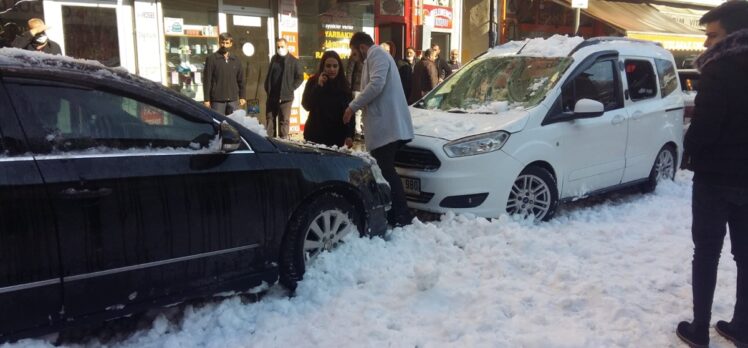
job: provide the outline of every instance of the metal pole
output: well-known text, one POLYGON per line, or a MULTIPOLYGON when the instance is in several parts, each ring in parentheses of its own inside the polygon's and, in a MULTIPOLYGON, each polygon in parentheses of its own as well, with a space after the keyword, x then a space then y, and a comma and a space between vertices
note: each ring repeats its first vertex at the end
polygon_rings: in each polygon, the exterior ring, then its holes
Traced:
POLYGON ((579 8, 575 8, 574 11, 574 24, 573 29, 574 33, 572 33, 576 36, 579 32, 580 22, 581 9, 579 8))
POLYGON ((489 12, 489 39, 488 48, 494 48, 496 41, 496 35, 495 14, 496 10, 495 1, 497 0, 489 0, 490 5, 489 12))

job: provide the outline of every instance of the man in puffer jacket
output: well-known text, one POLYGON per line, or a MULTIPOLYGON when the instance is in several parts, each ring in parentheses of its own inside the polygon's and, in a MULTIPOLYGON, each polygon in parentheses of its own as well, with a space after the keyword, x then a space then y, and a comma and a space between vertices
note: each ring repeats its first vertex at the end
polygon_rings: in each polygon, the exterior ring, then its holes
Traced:
POLYGON ((681 322, 677 329, 677 335, 692 347, 707 347, 709 342, 709 329, 712 303, 717 279, 717 269, 727 224, 730 230, 731 250, 737 265, 737 283, 736 300, 733 317, 730 322, 720 321, 716 322, 716 331, 740 347, 748 347, 748 0, 731 0, 709 11, 701 18, 700 23, 706 25, 706 50, 695 62, 701 72, 699 92, 695 100, 695 116, 685 137, 684 167, 694 171, 692 203, 692 236, 695 248, 692 265, 692 281, 694 322, 681 322))

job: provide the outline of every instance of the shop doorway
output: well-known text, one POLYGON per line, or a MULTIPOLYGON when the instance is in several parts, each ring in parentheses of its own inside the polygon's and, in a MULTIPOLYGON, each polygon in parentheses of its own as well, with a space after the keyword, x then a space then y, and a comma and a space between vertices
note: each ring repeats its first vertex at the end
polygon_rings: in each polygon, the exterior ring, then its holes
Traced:
POLYGON ((381 24, 379 27, 379 43, 391 41, 395 44, 396 52, 396 57, 404 60, 404 52, 406 47, 404 47, 405 39, 405 25, 398 23, 393 23, 391 24, 381 24))
POLYGON ((269 66, 273 43, 274 30, 272 17, 254 12, 238 11, 226 12, 226 31, 232 35, 234 43, 234 52, 239 58, 244 68, 245 78, 245 86, 248 114, 255 117, 264 124, 267 95, 263 87, 269 66))
POLYGON ((441 59, 448 60, 449 58, 449 52, 451 49, 450 42, 451 44, 450 35, 449 33, 431 32, 431 41, 429 47, 430 47, 434 44, 438 44, 441 51, 440 56, 441 59))

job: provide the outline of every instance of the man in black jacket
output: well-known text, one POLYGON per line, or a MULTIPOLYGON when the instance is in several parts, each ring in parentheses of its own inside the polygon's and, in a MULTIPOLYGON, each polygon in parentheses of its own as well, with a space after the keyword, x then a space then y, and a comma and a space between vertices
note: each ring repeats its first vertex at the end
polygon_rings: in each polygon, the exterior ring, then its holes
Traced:
POLYGON ((244 70, 240 60, 234 55, 229 52, 234 43, 232 37, 229 33, 221 33, 219 36, 219 49, 215 53, 211 54, 206 57, 203 79, 204 92, 205 98, 204 105, 218 112, 227 115, 231 114, 240 107, 246 106, 245 93, 245 81, 244 70))
POLYGON ((300 86, 303 81, 303 70, 297 58, 292 55, 288 54, 287 41, 282 38, 276 39, 276 54, 272 57, 269 69, 264 85, 265 90, 268 96, 266 106, 267 110, 266 115, 266 129, 269 136, 273 137, 288 138, 290 124, 289 123, 292 103, 294 98, 294 91, 300 86), (276 118, 278 123, 276 128, 276 118))
POLYGON ((684 142, 685 148, 683 166, 694 172, 692 202, 692 236, 695 247, 692 264, 693 322, 680 322, 676 331, 678 336, 692 347, 707 347, 709 343, 709 328, 719 260, 727 225, 730 233, 731 251, 737 266, 737 281, 736 302, 731 322, 717 321, 716 331, 740 347, 748 347, 748 97, 748 17, 748 2, 744 0, 731 0, 709 11, 701 18, 700 23, 706 25, 706 50, 695 62, 701 72, 699 92, 695 100, 694 118, 687 132, 684 142))
POLYGON ((452 70, 448 63, 447 63, 445 59, 442 59, 440 53, 441 53, 439 44, 432 43, 431 47, 431 51, 435 53, 436 57, 434 61, 437 68, 439 80, 438 81, 440 84, 447 77, 452 74, 452 70))
POLYGON ((29 30, 17 36, 12 44, 14 47, 32 51, 42 52, 52 54, 61 55, 62 53, 60 45, 51 40, 49 40, 46 34, 47 27, 44 22, 44 21, 38 18, 33 18, 28 21, 29 30))

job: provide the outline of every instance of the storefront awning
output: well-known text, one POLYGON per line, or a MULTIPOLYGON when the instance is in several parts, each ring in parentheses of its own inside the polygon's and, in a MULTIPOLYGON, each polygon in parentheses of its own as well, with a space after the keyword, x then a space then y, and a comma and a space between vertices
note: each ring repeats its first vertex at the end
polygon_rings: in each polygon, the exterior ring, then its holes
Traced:
MULTIPOLYGON (((653 41, 661 43, 667 50, 703 50, 704 34, 699 30, 682 24, 648 4, 618 1, 589 0, 588 9, 582 9, 583 13, 595 19, 603 22, 625 33, 627 37, 653 41)), ((565 6, 570 7, 568 0, 560 0, 565 6)))

